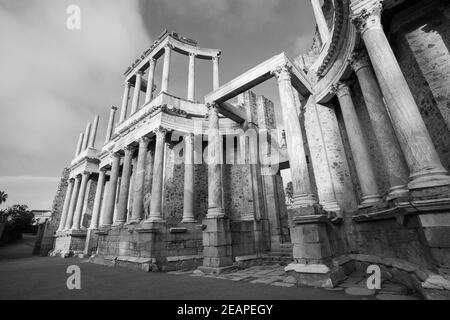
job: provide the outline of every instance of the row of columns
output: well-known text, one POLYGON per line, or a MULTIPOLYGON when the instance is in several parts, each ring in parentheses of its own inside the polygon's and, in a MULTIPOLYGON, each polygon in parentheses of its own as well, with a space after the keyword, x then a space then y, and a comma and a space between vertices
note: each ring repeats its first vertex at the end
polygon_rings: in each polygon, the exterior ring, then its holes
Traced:
MULTIPOLYGON (((136 223, 144 220, 144 187, 148 148, 151 140, 147 137, 143 137, 138 140, 139 144, 134 184, 131 191, 132 158, 135 148, 131 146, 125 147, 123 156, 117 151, 111 154, 112 160, 109 181, 108 191, 105 195, 105 186, 107 178, 105 169, 101 169, 99 173, 91 220, 90 229, 115 225, 121 225, 127 222, 127 209, 129 194, 133 191, 134 198, 129 223, 136 223), (123 162, 122 170, 119 169, 122 156, 123 162), (120 174, 120 184, 118 187, 120 174), (100 211, 103 206, 103 212, 100 211)), ((59 228, 58 231, 69 230, 80 230, 84 199, 89 173, 85 172, 81 175, 69 180, 59 228)), ((163 173, 164 161, 166 129, 157 128, 154 132, 156 137, 152 176, 152 184, 150 213, 145 222, 164 222, 162 210, 163 173)), ((185 166, 183 223, 190 223, 195 222, 194 209, 194 135, 188 132, 185 136, 185 166)))
MULTIPOLYGON (((388 197, 393 198, 407 194, 409 189, 413 189, 449 185, 450 179, 442 165, 408 86, 382 28, 380 19, 381 3, 355 18, 355 23, 359 30, 366 45, 368 58, 362 53, 355 54, 351 62, 361 86, 376 138, 379 142, 389 176, 390 190, 388 197), (370 67, 369 59, 373 65, 374 73, 370 67), (409 184, 407 169, 409 169, 409 184)), ((294 192, 294 200, 293 207, 305 207, 315 205, 317 201, 312 190, 304 148, 304 140, 297 113, 294 94, 291 83, 290 66, 284 65, 273 71, 278 83, 279 93, 286 133, 287 146, 294 192)), ((357 116, 348 85, 342 82, 333 86, 339 100, 361 189, 363 205, 371 205, 381 200, 369 154, 357 116)), ((210 186, 210 205, 214 203, 212 199, 219 199, 218 187, 221 181, 220 173, 214 163, 210 168, 209 180, 210 186)), ((216 123, 216 119, 210 115, 210 126, 216 123)))
POLYGON ((88 148, 94 148, 97 133, 99 120, 99 116, 97 115, 96 114, 93 124, 89 123, 87 125, 84 133, 80 133, 76 149, 75 156, 75 157, 79 155, 80 153, 88 148))
MULTIPOLYGON (((164 58, 161 85, 161 92, 169 92, 170 69, 171 63, 171 57, 173 49, 172 45, 168 43, 164 48, 164 58)), ((196 53, 189 53, 188 88, 187 99, 191 101, 195 101, 195 65, 196 53)), ((155 69, 157 60, 154 58, 150 58, 149 63, 147 85, 145 96, 145 104, 149 102, 153 99, 153 93, 155 69)), ((138 70, 135 75, 135 82, 131 108, 130 114, 134 114, 138 110, 139 106, 140 90, 142 82, 143 72, 144 71, 138 70)), ((119 122, 123 122, 126 118, 128 109, 128 104, 131 85, 130 81, 126 81, 124 87, 124 91, 123 95, 119 122)), ((219 87, 219 56, 212 57, 213 69, 213 90, 217 90, 219 87)))

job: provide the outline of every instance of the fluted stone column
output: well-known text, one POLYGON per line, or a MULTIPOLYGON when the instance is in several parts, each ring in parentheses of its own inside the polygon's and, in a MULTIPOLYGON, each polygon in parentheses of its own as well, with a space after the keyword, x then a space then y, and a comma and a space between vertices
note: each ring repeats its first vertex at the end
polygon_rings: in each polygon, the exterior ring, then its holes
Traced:
POLYGON ((87 184, 89 179, 90 173, 86 171, 82 173, 81 177, 81 181, 80 190, 78 196, 76 207, 74 215, 72 227, 71 229, 74 230, 80 230, 81 228, 81 222, 83 211, 83 206, 85 197, 86 189, 87 184))
POLYGON ((57 231, 61 231, 64 229, 68 213, 72 195, 74 184, 74 179, 69 179, 67 188, 65 198, 61 215, 60 223, 57 231))
POLYGON ((194 135, 191 133, 187 133, 184 138, 185 142, 184 150, 185 156, 185 162, 184 185, 184 197, 183 212, 183 216, 182 223, 188 223, 195 222, 194 213, 194 135))
POLYGON ((387 170, 390 186, 390 191, 388 195, 388 199, 396 198, 400 196, 404 196, 408 194, 408 190, 406 186, 408 181, 408 170, 401 150, 383 100, 383 96, 371 67, 369 59, 365 51, 360 51, 353 54, 351 61, 352 66, 358 78, 375 135, 387 170))
POLYGON ((219 56, 215 56, 212 58, 213 66, 213 90, 217 90, 220 86, 219 79, 219 56))
POLYGON ((125 146, 125 153, 122 171, 121 181, 120 185, 119 198, 117 210, 117 215, 113 225, 120 225, 126 222, 127 218, 127 210, 128 198, 130 190, 130 182, 132 166, 132 159, 134 148, 130 146, 125 146))
POLYGON ((138 109, 139 107, 139 102, 141 87, 143 71, 138 71, 136 74, 136 78, 134 90, 133 95, 132 105, 130 115, 134 114, 138 109))
POLYGON ((207 106, 208 108, 208 209, 207 218, 221 218, 225 216, 225 213, 223 205, 222 170, 221 157, 222 149, 221 138, 219 130, 219 114, 218 107, 215 103, 207 106))
POLYGON ((148 150, 148 146, 150 139, 147 137, 143 137, 139 139, 139 144, 138 157, 136 166, 134 186, 134 194, 132 211, 131 222, 138 221, 142 220, 144 216, 144 192, 145 170, 146 158, 148 150))
POLYGON ((109 142, 111 139, 113 131, 114 125, 115 114, 117 109, 116 107, 112 106, 110 112, 110 114, 108 122, 107 131, 105 139, 105 143, 109 142))
POLYGON ((164 58, 163 70, 162 79, 161 91, 167 93, 169 88, 170 67, 170 66, 172 47, 169 43, 163 48, 165 49, 164 58))
POLYGON ((163 179, 163 175, 165 144, 165 138, 167 131, 163 128, 159 128, 155 130, 156 138, 156 143, 154 160, 152 188, 152 196, 151 201, 149 218, 146 220, 149 222, 163 222, 162 207, 162 199, 163 179))
POLYGON ((72 223, 74 218, 74 214, 76 206, 79 193, 81 178, 77 176, 74 180, 74 185, 72 194, 68 211, 67 218, 65 224, 64 230, 70 230, 72 226, 72 223))
POLYGON ((94 120, 93 124, 91 128, 89 142, 88 147, 93 148, 94 148, 96 138, 97 134, 99 120, 99 116, 97 114, 94 119, 94 120))
POLYGON ((87 149, 88 145, 88 143, 90 135, 91 127, 91 123, 88 123, 86 127, 81 151, 83 151, 87 149))
POLYGON ((76 150, 75 156, 78 156, 81 152, 84 136, 84 133, 80 133, 77 145, 76 150))
POLYGON ((116 152, 111 154, 112 160, 112 165, 110 177, 109 186, 107 194, 106 205, 102 223, 102 226, 110 226, 113 222, 113 218, 115 206, 116 192, 117 188, 117 184, 119 173, 120 159, 120 155, 116 152))
POLYGON ((190 53, 189 56, 189 65, 188 84, 188 92, 187 99, 193 101, 195 98, 195 62, 196 56, 194 53, 190 53))
POLYGON ((120 123, 124 121, 126 117, 128 106, 129 96, 131 84, 127 80, 124 85, 124 91, 123 95, 121 108, 119 122, 120 123))
POLYGON ((146 103, 150 102, 153 98, 154 75, 155 73, 156 59, 152 58, 149 61, 149 66, 148 77, 146 93, 145 99, 145 103, 146 103))
POLYGON ((99 170, 99 176, 98 178, 96 191, 93 208, 90 226, 89 229, 97 229, 99 225, 99 219, 101 206, 103 195, 105 183, 105 177, 106 173, 104 169, 99 170))
POLYGON ((342 115, 343 117, 353 157, 362 195, 362 201, 361 205, 370 205, 381 201, 372 164, 370 158, 370 154, 358 119, 349 88, 345 83, 338 83, 334 88, 340 103, 342 115))
POLYGON ((291 84, 290 66, 284 65, 273 72, 277 79, 283 118, 286 132, 286 136, 292 182, 294 191, 293 200, 293 207, 297 208, 311 206, 318 203, 313 193, 309 175, 304 146, 303 136, 298 116, 291 84))
POLYGON ((382 8, 381 1, 372 1, 369 5, 363 6, 352 5, 351 9, 354 23, 361 34, 387 105, 394 129, 409 168, 410 176, 409 189, 414 189, 450 185, 450 179, 440 160, 416 103, 381 25, 381 12, 382 8))
POLYGON ((330 39, 330 32, 328 28, 327 22, 324 15, 321 4, 320 5, 320 0, 311 0, 311 2, 313 9, 315 18, 318 28, 322 42, 323 43, 327 43, 330 39))

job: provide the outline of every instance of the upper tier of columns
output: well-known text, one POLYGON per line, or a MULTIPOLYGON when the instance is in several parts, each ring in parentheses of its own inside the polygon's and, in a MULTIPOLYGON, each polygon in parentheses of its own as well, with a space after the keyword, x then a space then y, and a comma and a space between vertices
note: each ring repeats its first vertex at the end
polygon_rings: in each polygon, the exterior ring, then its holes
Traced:
POLYGON ((75 156, 75 157, 88 148, 94 148, 98 128, 99 120, 99 116, 97 115, 96 114, 93 124, 89 123, 87 124, 86 129, 84 133, 80 133, 76 149, 75 156))
POLYGON ((328 28, 327 22, 323 12, 322 7, 320 3, 320 0, 311 0, 311 2, 315 18, 318 28, 321 39, 323 44, 329 42, 330 38, 330 32, 328 28))

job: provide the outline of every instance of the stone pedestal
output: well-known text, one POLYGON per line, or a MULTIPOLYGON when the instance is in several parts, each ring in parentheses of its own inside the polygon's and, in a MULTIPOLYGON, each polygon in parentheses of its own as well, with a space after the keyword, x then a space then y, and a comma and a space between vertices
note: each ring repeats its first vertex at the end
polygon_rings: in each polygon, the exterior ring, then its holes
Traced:
POLYGON ((64 258, 74 256, 83 253, 85 248, 86 234, 88 233, 84 230, 67 230, 56 233, 54 250, 49 254, 52 256, 59 256, 64 258))
POLYGON ((204 229, 203 232, 203 256, 204 254, 203 266, 198 268, 205 273, 219 273, 233 265, 231 233, 230 223, 227 218, 208 218, 203 220, 204 229))

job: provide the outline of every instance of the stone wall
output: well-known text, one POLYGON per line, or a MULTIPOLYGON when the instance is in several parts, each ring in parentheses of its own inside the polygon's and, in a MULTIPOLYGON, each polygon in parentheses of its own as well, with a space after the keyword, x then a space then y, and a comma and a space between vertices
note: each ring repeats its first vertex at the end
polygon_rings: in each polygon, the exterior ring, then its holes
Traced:
POLYGON ((62 210, 68 185, 69 169, 65 168, 62 173, 60 181, 58 185, 57 190, 55 197, 53 201, 51 218, 46 224, 45 228, 40 244, 36 244, 36 252, 39 252, 39 255, 46 255, 53 249, 54 245, 54 234, 58 228, 60 222, 62 210))

